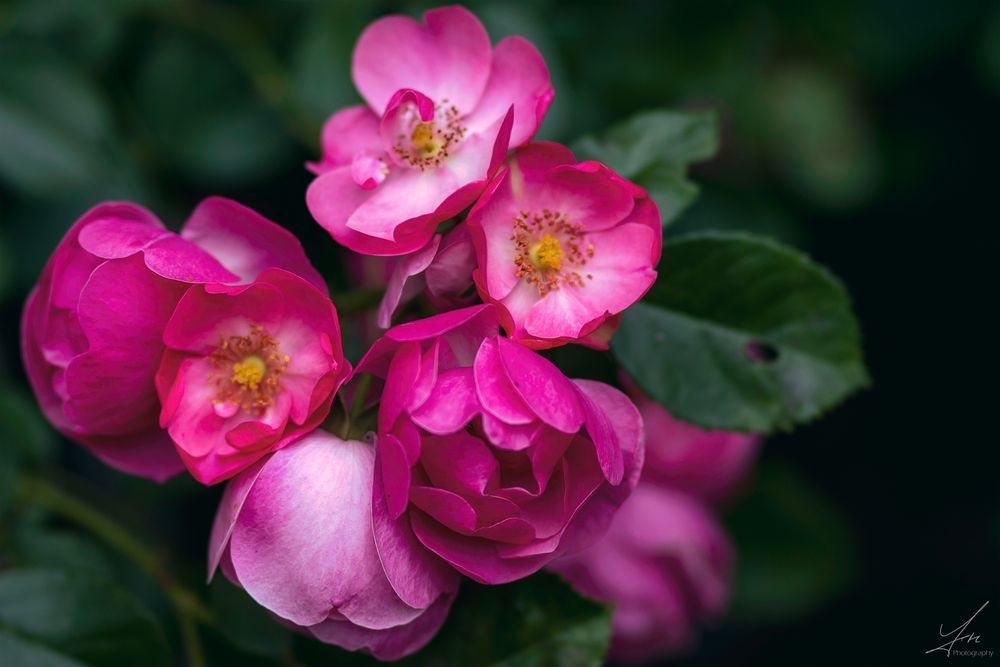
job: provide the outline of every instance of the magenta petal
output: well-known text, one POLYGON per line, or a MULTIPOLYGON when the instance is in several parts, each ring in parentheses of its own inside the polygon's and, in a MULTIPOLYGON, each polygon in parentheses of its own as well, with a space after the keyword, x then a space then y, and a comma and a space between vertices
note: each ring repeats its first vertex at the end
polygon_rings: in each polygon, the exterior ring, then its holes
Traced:
POLYGON ((549 555, 505 559, 499 557, 493 543, 486 539, 465 537, 448 530, 419 511, 412 511, 410 514, 413 531, 422 544, 445 560, 460 572, 481 583, 490 584, 500 584, 523 578, 539 570, 549 559, 549 555))
MULTIPOLYGON (((421 350, 419 344, 412 342, 407 342, 400 346, 392 358, 386 376, 386 383, 383 390, 379 407, 378 421, 381 428, 385 430, 392 429, 407 403, 410 393, 419 376, 421 361, 421 350)), ((359 367, 359 372, 370 372, 363 369, 364 359, 359 367)))
POLYGON ((380 660, 391 661, 399 659, 419 650, 437 633, 444 621, 454 599, 454 594, 444 594, 439 597, 421 614, 411 622, 391 628, 375 630, 365 628, 344 620, 330 619, 307 629, 320 641, 330 643, 352 651, 365 650, 380 660))
POLYGON ((534 421, 535 416, 512 386, 500 358, 496 338, 486 338, 482 342, 474 360, 474 372, 476 392, 483 409, 498 419, 508 424, 524 425, 534 421))
POLYGON ((370 504, 374 454, 372 446, 359 442, 344 442, 324 432, 317 432, 277 452, 268 460, 248 495, 230 539, 230 556, 239 581, 256 601, 283 618, 300 625, 314 625, 326 619, 332 607, 345 603, 374 577, 382 575, 372 538, 370 504))
POLYGON ((93 436, 81 438, 81 442, 96 456, 110 466, 123 472, 163 482, 184 470, 184 466, 166 432, 158 428, 153 428, 143 432, 124 436, 106 437, 93 436))
POLYGON ((437 384, 427 400, 418 408, 410 413, 413 422, 430 433, 441 435, 455 432, 464 427, 479 411, 479 404, 476 395, 472 369, 468 368, 454 368, 439 373, 437 384))
POLYGON ((441 241, 441 235, 435 235, 423 248, 403 257, 395 264, 377 313, 377 323, 379 327, 386 329, 390 327, 392 318, 399 305, 416 296, 424 286, 417 281, 407 284, 411 279, 421 275, 428 267, 434 259, 441 241))
POLYGON ((162 332, 185 286, 162 278, 149 271, 140 256, 104 263, 94 271, 81 294, 78 315, 80 324, 90 343, 90 350, 72 360, 66 370, 66 388, 68 396, 64 409, 69 420, 83 431, 109 436, 122 435, 143 430, 155 424, 159 409, 154 379, 163 350, 161 340, 162 332))
MULTIPOLYGON (((624 473, 624 465, 621 447, 618 441, 617 434, 604 408, 605 403, 599 402, 604 395, 605 390, 615 391, 606 385, 592 381, 576 380, 576 385, 580 387, 587 431, 594 444, 599 464, 606 479, 613 485, 621 484, 624 473)), ((638 417, 638 411, 634 409, 633 419, 638 417)))
POLYGON ((391 518, 396 519, 404 512, 409 501, 411 474, 410 466, 407 455, 398 439, 393 434, 387 434, 378 440, 380 467, 384 488, 386 504, 391 518))
POLYGON ((418 608, 429 607, 443 593, 454 592, 458 589, 459 578, 456 572, 422 546, 412 533, 408 515, 393 520, 387 511, 380 467, 376 465, 372 497, 372 522, 378 554, 386 576, 398 596, 408 605, 418 608))
POLYGON ((432 517, 450 529, 465 535, 470 535, 476 528, 476 514, 473 508, 462 496, 444 489, 424 486, 415 486, 411 489, 410 496, 413 504, 432 517))
POLYGON ((498 483, 500 474, 499 466, 489 447, 479 439, 463 431, 446 436, 426 436, 422 442, 421 461, 423 467, 434 486, 446 489, 465 496, 479 496, 498 483))
POLYGON ((476 17, 463 7, 451 6, 431 10, 425 13, 423 24, 405 16, 389 16, 376 21, 367 27, 358 40, 353 53, 352 76, 356 86, 371 108, 380 114, 398 90, 409 87, 420 90, 440 104, 446 99, 464 114, 471 112, 481 96, 490 73, 491 49, 488 35, 476 17))
POLYGON ((579 399, 572 383, 550 362, 536 353, 504 338, 498 338, 499 354, 513 386, 523 400, 535 413, 541 419, 553 427, 566 433, 575 433, 583 423, 584 418, 579 399))

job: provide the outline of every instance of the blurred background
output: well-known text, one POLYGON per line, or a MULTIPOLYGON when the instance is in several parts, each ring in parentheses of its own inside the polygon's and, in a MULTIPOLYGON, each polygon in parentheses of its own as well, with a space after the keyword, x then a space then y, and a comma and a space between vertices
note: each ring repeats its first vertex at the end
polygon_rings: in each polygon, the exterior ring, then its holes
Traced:
MULTIPOLYGON (((536 43, 551 70, 556 96, 538 137, 570 143, 647 108, 716 109, 720 120, 720 153, 693 169, 701 194, 667 232, 736 228, 779 238, 806 251, 845 280, 862 324, 873 385, 819 422, 767 440, 756 475, 725 516, 740 555, 731 615, 703 633, 698 650, 677 665, 838 664, 848 659, 913 662, 944 658, 923 653, 939 644, 938 627, 953 628, 991 599, 975 625, 983 648, 1000 651, 1000 510, 994 421, 997 399, 996 277, 1000 205, 995 194, 1000 173, 1000 3, 982 1, 848 0, 801 2, 603 2, 537 0, 527 3, 483 0, 465 3, 484 21, 493 39, 520 33, 536 43)), ((0 3, 0 438, 0 564, 39 564, 98 572, 117 579, 157 615, 167 615, 153 582, 72 526, 12 497, 19 473, 2 464, 13 450, 27 469, 42 469, 140 535, 182 580, 201 587, 205 542, 220 489, 202 489, 183 477, 162 486, 117 474, 58 438, 39 416, 21 367, 16 334, 22 303, 58 240, 81 213, 103 199, 128 199, 146 205, 175 230, 199 200, 212 193, 236 198, 296 233, 320 271, 342 282, 338 248, 308 215, 303 196, 311 177, 302 164, 318 156, 319 126, 332 111, 359 100, 350 80, 350 49, 365 24, 390 10, 415 15, 434 4, 419 2, 16 0, 0 3)), ((273 664, 208 636, 209 664, 273 664)), ((231 593, 213 585, 213 605, 231 593)), ((168 637, 184 631, 166 623, 168 637)), ((324 665, 344 654, 316 658, 324 665)))

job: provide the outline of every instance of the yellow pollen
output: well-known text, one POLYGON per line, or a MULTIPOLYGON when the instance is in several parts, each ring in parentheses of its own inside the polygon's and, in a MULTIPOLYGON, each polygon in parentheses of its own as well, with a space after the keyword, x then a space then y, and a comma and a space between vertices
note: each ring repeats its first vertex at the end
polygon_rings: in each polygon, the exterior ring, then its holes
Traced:
POLYGON ((558 240, 546 233, 539 242, 531 245, 529 249, 529 259, 534 266, 539 269, 553 269, 557 270, 561 268, 561 264, 565 254, 558 240))
POLYGON ((267 365, 265 361, 260 357, 256 355, 251 355, 232 365, 232 380, 233 382, 253 391, 257 390, 266 373, 267 365))
POLYGON ((411 143, 425 156, 432 156, 438 151, 440 147, 439 143, 435 140, 434 126, 430 123, 422 123, 416 125, 410 137, 411 143))

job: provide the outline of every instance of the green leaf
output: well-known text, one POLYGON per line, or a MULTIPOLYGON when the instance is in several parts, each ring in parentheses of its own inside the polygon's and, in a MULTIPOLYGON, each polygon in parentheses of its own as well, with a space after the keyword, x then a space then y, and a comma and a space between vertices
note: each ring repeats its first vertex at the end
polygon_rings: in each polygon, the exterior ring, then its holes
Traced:
POLYGON ((731 513, 727 521, 739 555, 732 611, 734 619, 757 623, 765 623, 799 616, 827 602, 848 585, 856 572, 857 556, 853 536, 837 509, 792 469, 782 465, 766 464, 760 467, 752 490, 731 513))
POLYGON ((578 667, 602 664, 610 636, 610 612, 602 606, 582 598, 560 579, 552 574, 540 573, 523 580, 502 586, 485 586, 468 583, 464 585, 442 631, 425 649, 402 664, 426 666, 483 665, 510 667, 578 667))
POLYGON ((0 628, 0 654, 3 658, 4 664, 13 667, 85 667, 82 663, 60 654, 42 645, 37 644, 11 634, 0 628))
POLYGON ((70 572, 79 572, 102 579, 114 579, 116 575, 115 566, 108 554, 101 546, 86 536, 67 530, 48 526, 41 522, 22 519, 15 528, 12 535, 11 551, 15 563, 21 567, 44 568, 70 572))
POLYGON ((235 586, 221 576, 215 578, 210 588, 211 606, 218 623, 220 633, 236 647, 252 653, 267 656, 279 657, 287 654, 291 650, 292 640, 290 632, 274 620, 263 607, 258 604, 243 590, 235 586))
POLYGON ((658 205, 665 225, 673 222, 698 196, 698 187, 687 178, 687 168, 692 163, 709 159, 716 153, 718 145, 716 113, 709 111, 696 111, 688 112, 658 110, 638 114, 597 136, 585 136, 572 146, 578 160, 597 160, 609 166, 620 174, 647 189, 658 205))
POLYGON ((111 123, 108 109, 91 85, 75 71, 42 49, 21 47, 13 43, 0 43, 0 147, 0 178, 32 193, 49 195, 72 187, 99 182, 111 171, 110 159, 111 123))
POLYGON ((33 398, 22 390, 0 384, 0 430, 3 434, 8 448, 12 448, 20 458, 36 463, 45 460, 54 450, 54 432, 44 419, 33 398))
POLYGON ((128 594, 109 582, 82 574, 39 569, 17 569, 0 573, 0 630, 5 630, 95 667, 166 666, 169 662, 167 645, 162 631, 154 617, 128 594))
POLYGON ((790 429, 794 424, 809 421, 869 382, 862 358, 860 333, 846 290, 835 277, 804 255, 778 243, 738 233, 707 233, 685 236, 665 244, 659 279, 646 299, 624 313, 620 329, 612 342, 612 350, 623 367, 648 394, 678 417, 707 428, 763 433, 790 429))

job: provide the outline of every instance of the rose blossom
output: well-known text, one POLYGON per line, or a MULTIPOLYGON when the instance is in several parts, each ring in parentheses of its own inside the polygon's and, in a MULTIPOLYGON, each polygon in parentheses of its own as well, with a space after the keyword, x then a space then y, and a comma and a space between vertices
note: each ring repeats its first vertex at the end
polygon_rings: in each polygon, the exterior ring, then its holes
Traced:
POLYGON ((537 141, 514 154, 470 212, 467 220, 477 251, 478 267, 473 276, 482 299, 499 305, 502 325, 511 337, 533 348, 546 348, 574 341, 603 348, 617 326, 618 314, 640 299, 654 282, 662 244, 660 216, 656 205, 643 189, 623 179, 606 167, 594 161, 577 164, 571 152, 561 145, 537 141))
POLYGON ((395 660, 421 648, 440 628, 455 596, 456 586, 442 592, 424 606, 416 608, 403 603, 391 588, 379 560, 372 534, 371 494, 375 453, 370 443, 343 441, 324 431, 315 431, 252 466, 230 481, 225 490, 213 526, 209 550, 209 579, 219 565, 228 579, 245 589, 252 598, 285 622, 324 641, 351 650, 364 650, 383 660, 395 660))
POLYGON ((169 232, 151 212, 131 203, 104 203, 90 210, 74 224, 55 250, 26 304, 21 323, 21 346, 26 372, 44 413, 56 428, 119 470, 163 481, 184 468, 168 436, 158 425, 159 404, 153 379, 163 351, 162 332, 178 300, 190 284, 207 282, 240 283, 252 280, 267 266, 285 267, 325 290, 323 280, 310 265, 298 241, 290 233, 235 202, 215 197, 204 200, 195 210, 179 235, 169 232))
POLYGON ((344 359, 337 313, 329 299, 308 281, 281 269, 266 269, 253 284, 234 286, 213 284, 191 287, 180 300, 162 335, 166 348, 155 382, 163 405, 159 423, 168 430, 185 465, 199 482, 212 484, 232 476, 268 452, 277 450, 318 426, 328 414, 335 393, 350 371, 350 364, 344 359))
POLYGON ((548 568, 559 573, 582 595, 614 604, 611 657, 618 660, 643 661, 678 654, 692 647, 698 623, 720 617, 727 607, 733 560, 732 546, 714 516, 697 500, 681 492, 659 487, 643 480, 620 509, 605 537, 582 553, 555 561, 548 568))
POLYGON ((378 438, 373 508, 376 543, 390 581, 403 601, 423 606, 450 582, 456 570, 482 583, 503 583, 530 575, 559 555, 581 549, 602 534, 615 511, 635 485, 642 462, 641 419, 626 395, 600 382, 566 379, 554 365, 534 352, 499 335, 495 308, 482 304, 394 327, 368 353, 357 370, 384 380, 378 417, 378 438))
POLYGON ((323 158, 311 167, 318 175, 306 194, 311 215, 340 243, 363 254, 398 255, 417 251, 431 239, 437 225, 471 205, 501 162, 508 148, 528 142, 539 126, 553 94, 547 69, 537 49, 521 37, 508 37, 492 48, 486 31, 476 17, 462 7, 452 6, 427 11, 423 23, 404 16, 389 16, 376 21, 365 30, 354 47, 352 77, 367 105, 341 109, 330 118, 322 133, 323 158))

